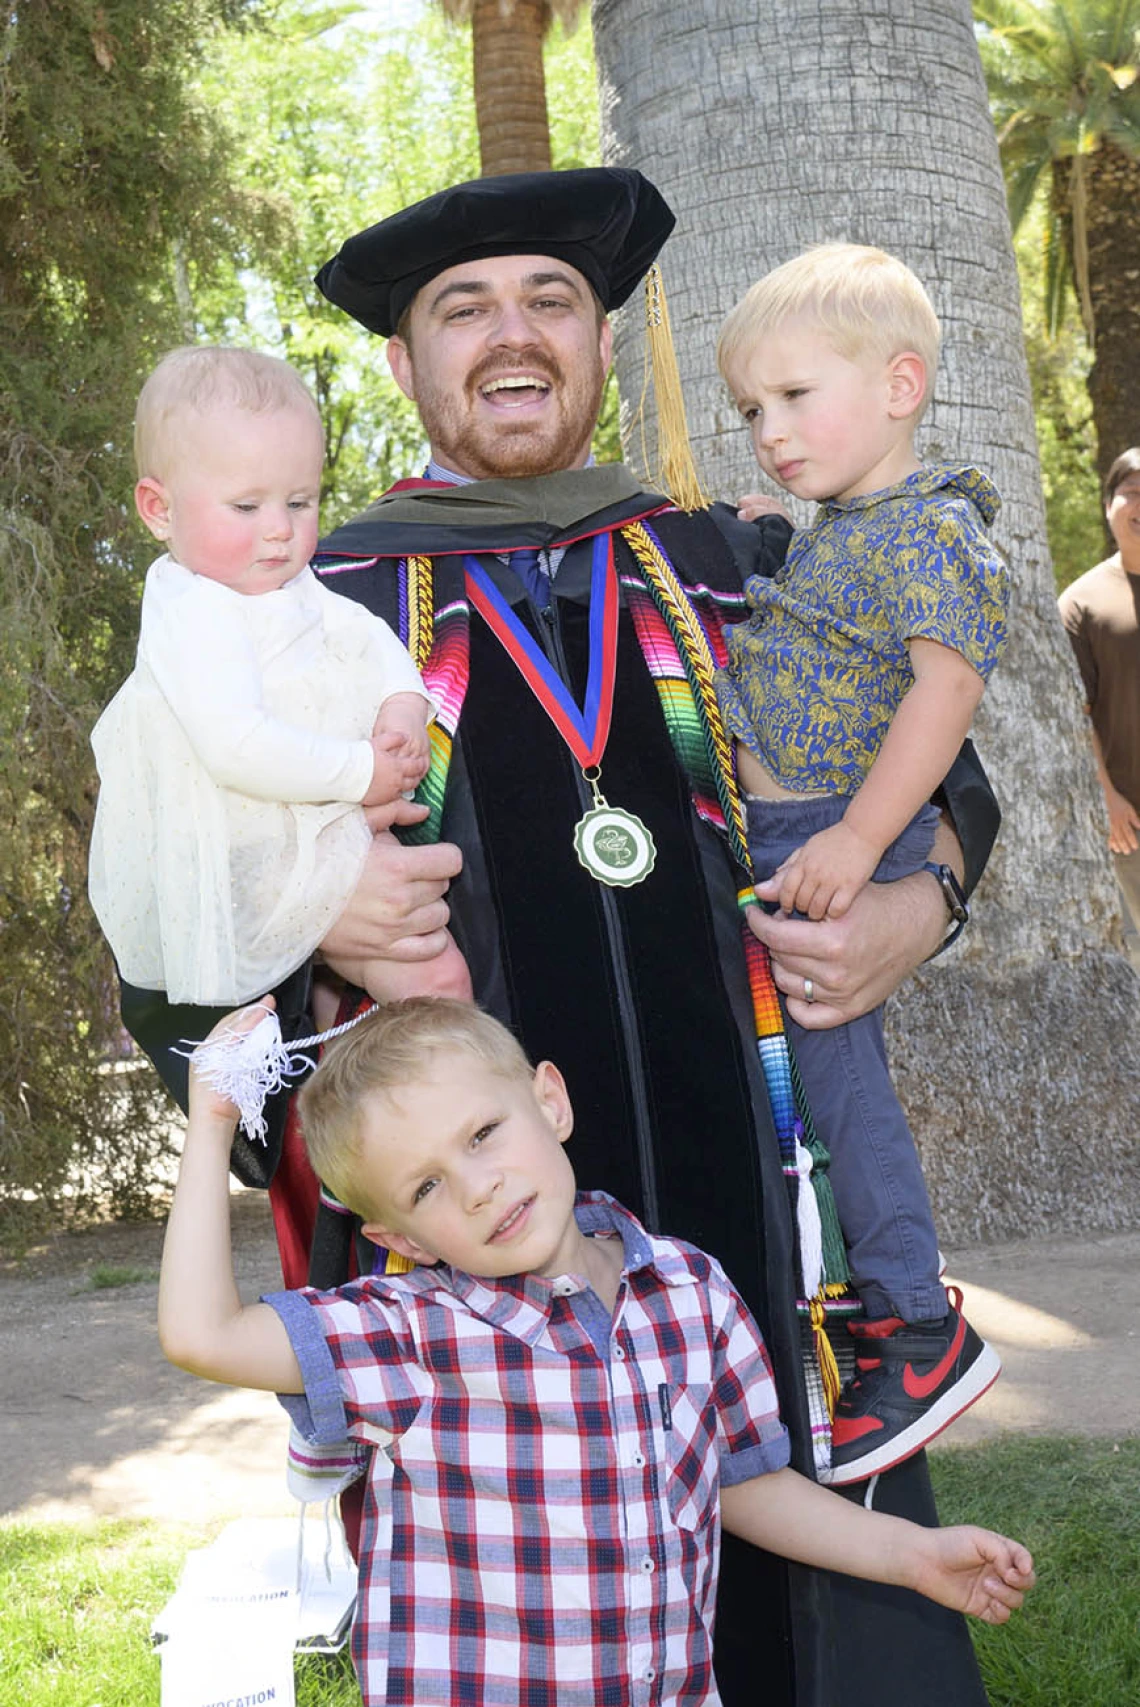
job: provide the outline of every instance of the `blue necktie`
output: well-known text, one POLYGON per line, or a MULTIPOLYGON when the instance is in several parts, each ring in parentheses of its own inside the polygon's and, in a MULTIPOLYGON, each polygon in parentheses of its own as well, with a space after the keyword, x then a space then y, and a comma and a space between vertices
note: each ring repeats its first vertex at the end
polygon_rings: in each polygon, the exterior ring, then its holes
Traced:
POLYGON ((540 566, 540 553, 537 549, 525 548, 511 552, 508 560, 511 567, 516 573, 539 609, 544 610, 549 608, 551 597, 550 577, 540 566))

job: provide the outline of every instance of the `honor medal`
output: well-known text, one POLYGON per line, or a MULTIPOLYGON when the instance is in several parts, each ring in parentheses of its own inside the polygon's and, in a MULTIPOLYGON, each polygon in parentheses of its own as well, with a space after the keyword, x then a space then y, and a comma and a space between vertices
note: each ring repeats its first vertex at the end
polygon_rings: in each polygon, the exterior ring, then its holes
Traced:
POLYGON ((623 809, 612 807, 601 794, 596 779, 587 773, 586 778, 593 790, 595 804, 574 827, 574 846, 580 863, 594 879, 610 887, 629 887, 640 883, 654 868, 656 851, 651 832, 639 817, 623 809))
POLYGON ((474 555, 464 558, 470 601, 499 641, 580 765, 595 802, 575 826, 573 842, 580 863, 593 879, 608 886, 627 887, 642 882, 655 867, 656 849, 650 830, 638 816, 606 802, 597 784, 610 728, 616 670, 618 617, 618 585, 612 559, 612 537, 604 533, 595 539, 592 560, 588 674, 584 704, 580 708, 546 655, 514 614, 474 555))

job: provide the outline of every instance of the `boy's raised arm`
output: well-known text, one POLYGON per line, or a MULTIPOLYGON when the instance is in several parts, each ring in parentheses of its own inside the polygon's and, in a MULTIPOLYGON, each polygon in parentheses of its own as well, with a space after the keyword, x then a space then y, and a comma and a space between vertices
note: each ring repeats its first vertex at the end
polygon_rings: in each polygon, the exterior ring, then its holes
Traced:
MULTIPOLYGON (((228 1166, 238 1110, 199 1079, 191 1063, 190 1112, 176 1188, 165 1239, 160 1277, 158 1315, 159 1338, 165 1355, 175 1364, 205 1378, 233 1385, 290 1393, 303 1392, 302 1377, 285 1327, 276 1312, 264 1304, 242 1305, 234 1278, 231 1242, 228 1166)), ((262 1005, 225 1018, 211 1035, 233 1028, 247 1030, 264 1015, 262 1005)))
POLYGON ((939 1603, 994 1624, 1005 1622, 1035 1581, 1031 1555, 1019 1543, 975 1526, 928 1529, 907 1520, 865 1509, 787 1469, 721 1489, 722 1523, 727 1530, 774 1553, 821 1568, 912 1589, 939 1603))

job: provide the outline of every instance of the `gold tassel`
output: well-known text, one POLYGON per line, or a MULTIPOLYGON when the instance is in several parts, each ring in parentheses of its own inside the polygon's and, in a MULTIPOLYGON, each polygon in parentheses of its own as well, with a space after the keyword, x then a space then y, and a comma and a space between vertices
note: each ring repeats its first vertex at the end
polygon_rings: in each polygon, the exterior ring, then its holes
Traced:
POLYGON ((809 1313, 817 1362, 819 1367, 825 1402, 829 1418, 833 1418, 841 1387, 838 1365, 825 1326, 826 1317, 822 1298, 818 1296, 809 1301, 809 1313))
POLYGON ((689 439, 678 367, 660 267, 655 262, 647 274, 645 283, 648 362, 651 368, 657 407, 658 474, 655 479, 680 510, 692 511, 708 507, 711 500, 701 484, 689 439))

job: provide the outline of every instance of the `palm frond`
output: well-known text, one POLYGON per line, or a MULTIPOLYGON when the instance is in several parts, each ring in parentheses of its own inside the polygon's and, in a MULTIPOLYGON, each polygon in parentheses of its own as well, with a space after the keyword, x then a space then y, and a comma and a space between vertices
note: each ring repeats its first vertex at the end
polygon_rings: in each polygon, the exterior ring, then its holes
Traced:
POLYGON ((1068 247, 1063 222, 1051 214, 1046 220, 1043 247, 1044 252, 1043 301, 1045 319, 1048 336, 1054 340, 1064 322, 1068 304, 1072 296, 1072 281, 1068 247))
POLYGON ((1045 169, 1049 162, 1047 156, 1041 155, 1029 160, 1017 171, 1007 176, 1007 195, 1011 228, 1017 232, 1035 198, 1045 169))

